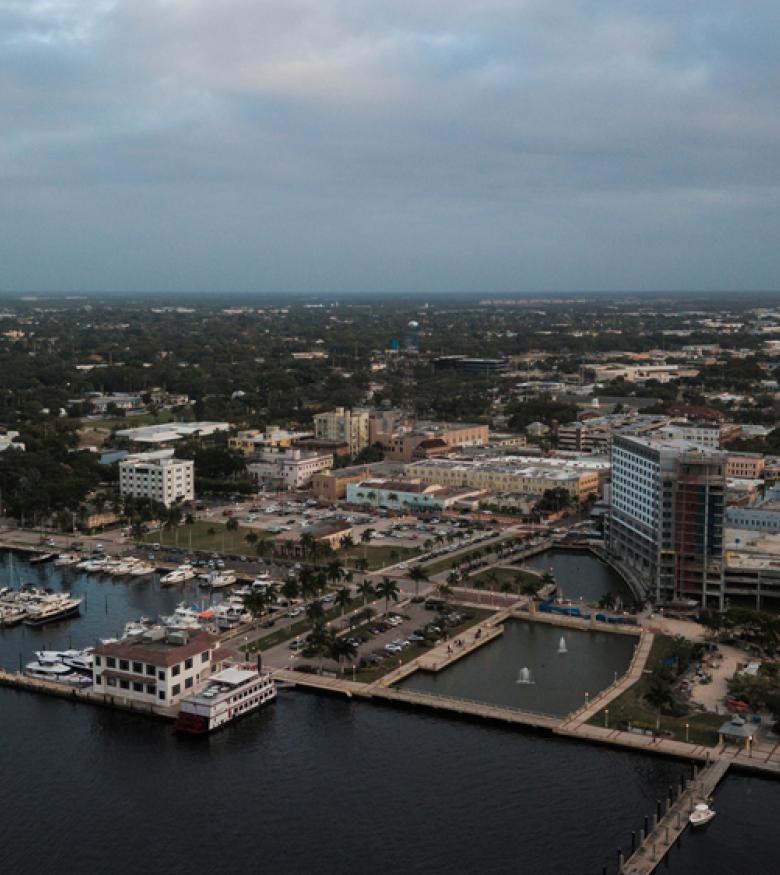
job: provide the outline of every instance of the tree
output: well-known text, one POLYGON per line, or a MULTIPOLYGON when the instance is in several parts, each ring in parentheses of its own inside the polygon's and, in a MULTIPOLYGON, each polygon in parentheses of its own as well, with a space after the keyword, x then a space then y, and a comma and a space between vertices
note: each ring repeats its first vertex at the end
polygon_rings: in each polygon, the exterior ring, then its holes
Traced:
POLYGON ((265 612, 267 606, 268 596, 266 592, 262 589, 258 589, 253 591, 244 597, 244 606, 252 615, 255 620, 265 612))
POLYGON ((314 536, 308 532, 303 532, 298 540, 304 557, 310 556, 313 552, 316 542, 314 536))
POLYGON ((376 588, 377 596, 385 600, 385 614, 388 613, 390 600, 397 602, 399 599, 399 590, 397 582, 391 578, 384 576, 376 588))
POLYGON ((307 639, 307 643, 310 649, 320 656, 319 670, 322 671, 322 657, 329 647, 332 639, 332 635, 326 627, 321 619, 315 619, 312 629, 307 639))
POLYGON ((238 520, 234 517, 230 517, 226 524, 226 530, 230 532, 236 531, 239 527, 238 520))
POLYGON ((364 608, 367 603, 369 597, 373 597, 376 593, 373 585, 370 580, 364 579, 357 587, 357 591, 363 598, 364 608))
POLYGON ((333 636, 330 641, 328 647, 328 654, 330 658, 337 662, 339 668, 339 672, 343 673, 343 660, 354 660, 357 652, 356 645, 350 640, 346 638, 333 636))
POLYGON ((288 577, 286 581, 282 585, 280 590, 283 597, 289 601, 296 599, 299 595, 300 589, 298 581, 293 577, 288 577))
POLYGON ((415 598, 419 598, 419 587, 421 582, 428 580, 428 573, 421 565, 416 564, 409 570, 409 576, 415 585, 415 598))
POLYGON ((535 576, 529 576, 522 580, 520 588, 520 594, 535 598, 543 585, 543 580, 535 576))
POLYGON ((189 511, 185 516, 184 520, 186 528, 188 535, 188 546, 190 550, 192 547, 192 529, 195 523, 195 519, 194 515, 189 511))
POLYGON ((335 558, 328 563, 326 570, 327 579, 334 583, 338 583, 342 578, 344 574, 342 560, 335 558))
POLYGON ((354 547, 354 539, 351 534, 347 534, 340 538, 340 547, 345 550, 348 550, 354 547))
POLYGON ((360 538, 361 543, 364 547, 363 556, 364 559, 367 559, 367 548, 368 544, 370 544, 374 531, 372 528, 368 527, 361 533, 360 538))
POLYGON ((253 531, 249 531, 246 535, 244 539, 250 546, 256 544, 259 539, 257 533, 253 531))
POLYGON ((337 606, 341 608, 341 615, 343 616, 346 610, 351 605, 351 591, 346 587, 342 587, 335 592, 335 602, 337 606))
POLYGON ((321 620, 324 616, 324 610, 322 602, 318 600, 314 600, 306 607, 306 613, 310 620, 314 621, 321 620))
POLYGON ((615 603, 615 594, 611 592, 608 592, 603 594, 599 600, 598 604, 600 608, 608 610, 614 609, 615 603))

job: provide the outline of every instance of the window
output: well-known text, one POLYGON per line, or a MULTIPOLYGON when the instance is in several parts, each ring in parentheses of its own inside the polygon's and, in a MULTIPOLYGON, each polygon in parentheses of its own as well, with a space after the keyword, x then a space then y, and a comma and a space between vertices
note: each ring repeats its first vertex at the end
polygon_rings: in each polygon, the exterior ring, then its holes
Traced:
POLYGON ((184 663, 185 669, 191 669, 193 665, 193 662, 192 658, 187 658, 184 663))
POLYGON ((179 684, 177 684, 172 687, 171 692, 171 696, 175 696, 179 695, 180 691, 181 688, 179 684))
POLYGON ((143 684, 142 684, 138 682, 133 682, 133 690, 136 692, 142 693, 144 689, 143 684))
POLYGON ((209 652, 207 651, 201 654, 201 659, 202 663, 204 663, 208 662, 209 658, 209 652))
POLYGON ((188 677, 185 681, 185 688, 191 688, 193 685, 193 679, 192 677, 188 677))
POLYGON ((171 672, 172 676, 176 676, 180 674, 181 669, 181 665, 174 665, 171 670, 171 672))
POLYGON ((116 666, 116 659, 110 656, 106 658, 106 663, 107 667, 111 668, 115 668, 116 666))
POLYGON ((154 695, 155 690, 155 686, 152 684, 147 684, 146 687, 146 693, 150 695, 154 695))
POLYGON ((157 676, 159 680, 164 681, 165 679, 165 669, 161 669, 157 671, 157 676))
POLYGON ((125 689, 125 690, 129 689, 129 682, 126 680, 122 679, 121 681, 120 679, 120 688, 125 689))
POLYGON ((165 695, 164 690, 160 690, 158 693, 158 697, 160 700, 164 700, 165 699, 165 695))
POLYGON ((155 675, 155 667, 156 666, 147 664, 146 667, 146 674, 149 676, 154 677, 155 675))
POLYGON ((134 661, 132 664, 132 670, 134 673, 141 674, 143 673, 143 663, 134 661))
POLYGON ((94 680, 95 685, 100 685, 101 683, 101 676, 99 675, 95 675, 94 680))
POLYGON ((120 669, 125 671, 129 670, 129 661, 125 659, 120 659, 119 663, 119 667, 120 669))
POLYGON ((99 656, 95 656, 94 661, 95 665, 97 666, 101 666, 102 664, 102 660, 100 656, 98 655, 99 656))
POLYGON ((107 680, 107 685, 113 687, 117 686, 116 685, 116 679, 110 676, 107 680))

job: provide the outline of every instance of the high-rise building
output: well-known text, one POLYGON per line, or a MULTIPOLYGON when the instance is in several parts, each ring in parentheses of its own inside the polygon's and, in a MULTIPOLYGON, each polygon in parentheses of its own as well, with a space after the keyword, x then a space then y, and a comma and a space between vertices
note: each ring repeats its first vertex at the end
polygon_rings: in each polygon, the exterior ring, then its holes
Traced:
POLYGON ((120 495, 153 499, 169 507, 176 502, 192 500, 194 496, 194 461, 161 456, 161 454, 149 453, 131 457, 119 463, 120 495))
POLYGON ((342 442, 348 445, 350 455, 355 455, 369 446, 369 412, 365 410, 350 410, 339 407, 332 411, 321 413, 314 416, 315 439, 338 442, 342 442))
POLYGON ((683 441, 615 436, 612 448, 611 505, 607 541, 611 554, 643 583, 648 597, 659 603, 693 599, 703 605, 723 605, 723 537, 726 457, 722 452, 683 441))

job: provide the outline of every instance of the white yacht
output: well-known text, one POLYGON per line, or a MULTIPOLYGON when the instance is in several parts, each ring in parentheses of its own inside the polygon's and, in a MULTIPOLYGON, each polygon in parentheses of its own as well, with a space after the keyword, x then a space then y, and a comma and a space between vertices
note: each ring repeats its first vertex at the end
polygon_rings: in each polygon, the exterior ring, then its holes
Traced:
POLYGON ((697 827, 702 826, 710 822, 716 815, 716 811, 710 807, 707 803, 698 803, 689 817, 689 822, 692 827, 697 827))
POLYGON ((59 660, 40 659, 29 663, 25 666, 25 674, 31 677, 77 687, 87 687, 92 685, 92 679, 76 671, 59 660))
POLYGON ((138 560, 128 572, 131 577, 138 577, 147 576, 155 573, 155 567, 150 563, 144 561, 138 560))
POLYGON ((251 614, 247 612, 242 601, 236 597, 218 605, 214 612, 214 619, 219 629, 229 629, 243 622, 249 622, 251 619, 251 614))
POLYGON ((173 585, 185 582, 195 577, 197 573, 191 564, 183 564, 163 576, 160 581, 162 585, 173 585))
POLYGON ((95 649, 90 647, 83 650, 75 650, 71 649, 62 651, 35 651, 34 654, 39 663, 50 663, 59 662, 68 667, 76 671, 83 673, 91 674, 93 669, 94 659, 93 654, 95 649))
POLYGON ((228 667, 210 677, 204 689, 181 699, 179 713, 175 726, 178 731, 196 734, 207 733, 251 713, 276 697, 275 683, 268 672, 260 672, 256 666, 246 665, 238 667, 228 667))
POLYGON ((204 588, 221 589, 233 585, 237 579, 235 574, 232 570, 227 569, 223 570, 212 570, 206 574, 200 575, 201 581, 200 586, 204 588))
MULTIPOLYGON (((143 616, 137 621, 128 621, 125 625, 123 632, 123 639, 130 638, 139 638, 147 632, 153 625, 149 618, 143 616)), ((113 639, 104 639, 101 643, 105 643, 106 640, 115 640, 113 639)))
POLYGON ((0 606, 0 625, 8 627, 16 626, 24 620, 27 615, 27 608, 20 604, 5 604, 0 606))
POLYGON ((201 622, 201 612, 196 608, 191 607, 182 602, 175 609, 172 614, 166 617, 161 617, 161 622, 167 627, 179 629, 195 629, 200 628, 201 622))
POLYGON ((46 596, 27 608, 27 615, 24 621, 25 625, 40 625, 65 619, 79 614, 82 598, 71 598, 69 593, 55 593, 46 596))
POLYGON ((103 572, 106 568, 109 560, 104 557, 100 558, 95 558, 86 560, 77 564, 77 569, 83 570, 89 573, 98 573, 103 572))
POLYGON ((81 557, 75 553, 63 552, 65 553, 60 553, 54 561, 54 566, 59 567, 66 567, 76 565, 81 561, 81 557))

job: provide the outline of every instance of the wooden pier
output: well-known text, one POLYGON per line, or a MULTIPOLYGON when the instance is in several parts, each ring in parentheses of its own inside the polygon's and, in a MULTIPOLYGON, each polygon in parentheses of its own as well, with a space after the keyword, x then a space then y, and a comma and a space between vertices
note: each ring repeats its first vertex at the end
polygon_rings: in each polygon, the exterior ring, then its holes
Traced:
POLYGON ((620 870, 621 875, 650 875, 659 865, 665 856, 678 840, 688 824, 688 818, 697 803, 707 800, 711 796, 731 764, 725 759, 716 759, 700 771, 695 771, 694 778, 676 800, 666 800, 666 811, 660 819, 653 815, 653 826, 645 837, 640 831, 640 842, 636 850, 620 870))

